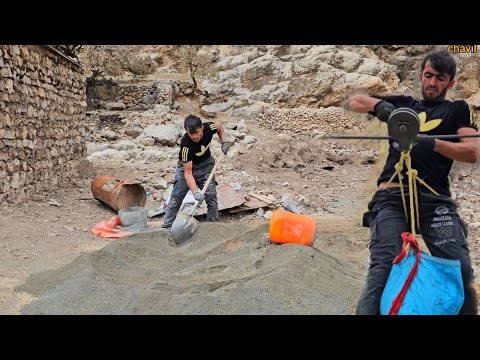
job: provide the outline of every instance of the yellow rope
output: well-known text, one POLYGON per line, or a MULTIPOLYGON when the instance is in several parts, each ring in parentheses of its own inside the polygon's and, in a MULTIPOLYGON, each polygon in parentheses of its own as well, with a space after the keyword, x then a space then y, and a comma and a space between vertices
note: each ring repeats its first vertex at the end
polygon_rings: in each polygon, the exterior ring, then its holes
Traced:
MULTIPOLYGON (((415 222, 415 210, 418 215, 418 202, 415 202, 414 195, 414 189, 415 183, 414 178, 415 180, 415 174, 416 170, 413 170, 411 166, 411 158, 408 153, 408 155, 406 158, 407 171, 409 186, 409 199, 410 203, 411 223, 411 228, 412 226, 411 233, 415 239, 416 238, 415 227, 416 229, 415 222)), ((419 225, 419 220, 418 223, 419 225)))
POLYGON ((419 217, 419 205, 417 187, 416 181, 423 185, 435 195, 439 196, 439 193, 432 188, 421 179, 418 176, 418 171, 412 168, 411 161, 410 151, 402 151, 399 161, 395 166, 395 172, 386 184, 391 183, 394 178, 397 175, 399 179, 400 189, 402 197, 402 202, 406 219, 408 219, 406 201, 403 186, 403 177, 401 173, 405 163, 407 170, 409 193, 410 210, 411 220, 411 233, 415 238, 415 231, 416 225, 415 221, 416 219, 418 226, 420 222, 419 217))

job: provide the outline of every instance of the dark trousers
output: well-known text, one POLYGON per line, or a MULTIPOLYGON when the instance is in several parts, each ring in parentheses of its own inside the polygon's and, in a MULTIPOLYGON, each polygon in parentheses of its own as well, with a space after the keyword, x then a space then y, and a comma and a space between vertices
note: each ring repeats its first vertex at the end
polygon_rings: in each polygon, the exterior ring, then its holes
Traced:
MULTIPOLYGON (((182 202, 189 190, 189 188, 185 180, 183 164, 180 161, 177 165, 174 184, 171 196, 169 201, 164 220, 164 224, 168 225, 172 225, 181 206, 182 202)), ((212 221, 218 221, 219 216, 218 211, 215 175, 211 181, 205 193, 205 200, 207 204, 207 220, 212 221)), ((194 164, 192 167, 192 174, 198 187, 202 189, 214 166, 215 162, 214 158, 210 156, 208 159, 199 164, 194 164)))
MULTIPOLYGON (((392 267, 394 258, 400 253, 402 246, 401 232, 411 232, 410 213, 408 213, 408 222, 405 216, 399 188, 388 188, 377 191, 368 206, 370 213, 370 263, 366 283, 356 308, 356 315, 372 315, 379 314, 380 299, 392 267)), ((472 286, 473 274, 466 238, 467 230, 457 212, 455 202, 447 196, 436 196, 422 189, 419 193, 419 206, 420 222, 417 226, 416 232, 421 234, 431 254, 437 257, 449 259, 458 259, 461 264, 461 270, 464 286, 465 300, 459 314, 477 314, 477 307, 475 290, 472 286)), ((406 204, 409 209, 408 193, 406 189, 406 204)))

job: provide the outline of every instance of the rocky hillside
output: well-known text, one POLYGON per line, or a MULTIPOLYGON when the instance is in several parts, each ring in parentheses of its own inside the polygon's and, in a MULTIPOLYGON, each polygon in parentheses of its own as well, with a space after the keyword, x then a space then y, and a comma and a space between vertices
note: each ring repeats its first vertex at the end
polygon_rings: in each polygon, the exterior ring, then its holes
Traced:
MULTIPOLYGON (((205 95, 198 98, 204 116, 213 117, 219 112, 235 116, 263 119, 262 112, 266 107, 285 108, 315 108, 340 107, 346 96, 357 92, 380 93, 407 93, 419 96, 418 75, 420 61, 426 52, 447 47, 439 45, 378 45, 358 46, 336 45, 258 45, 254 46, 205 46, 199 52, 210 56, 214 64, 204 77, 197 77, 198 86, 205 95)), ((192 96, 191 79, 185 71, 185 63, 188 59, 182 58, 178 46, 139 46, 113 51, 108 49, 113 59, 119 58, 115 65, 124 64, 124 73, 120 76, 117 68, 113 69, 104 59, 105 48, 102 52, 84 51, 83 56, 85 65, 102 67, 118 76, 113 78, 123 82, 122 99, 128 109, 134 110, 138 108, 151 109, 155 99, 145 99, 145 103, 133 103, 127 88, 134 82, 144 81, 143 86, 148 87, 160 79, 177 80, 172 91, 180 96, 192 96), (96 62, 92 61, 91 56, 96 56, 96 62), (129 61, 124 60, 128 54, 129 61), (124 80, 130 80, 127 85, 124 80)), ((449 94, 450 98, 464 98, 476 108, 480 107, 480 68, 477 54, 455 54, 458 64, 458 83, 449 94)), ((290 113, 289 118, 297 118, 298 114, 290 113)))
MULTIPOLYGON (((447 47, 437 46, 347 46, 324 45, 318 46, 278 45, 267 46, 233 47, 231 55, 220 57, 216 65, 219 71, 214 78, 203 82, 204 89, 210 94, 205 102, 209 104, 202 109, 209 111, 224 111, 231 110, 234 114, 245 115, 247 109, 254 109, 263 104, 270 104, 279 107, 320 107, 339 106, 344 98, 352 93, 360 92, 379 93, 403 93, 418 94, 418 71, 421 59, 426 52, 447 47)), ((453 98, 468 98, 477 105, 480 90, 479 83, 480 77, 477 54, 456 54, 459 65, 458 86, 449 94, 453 98)))

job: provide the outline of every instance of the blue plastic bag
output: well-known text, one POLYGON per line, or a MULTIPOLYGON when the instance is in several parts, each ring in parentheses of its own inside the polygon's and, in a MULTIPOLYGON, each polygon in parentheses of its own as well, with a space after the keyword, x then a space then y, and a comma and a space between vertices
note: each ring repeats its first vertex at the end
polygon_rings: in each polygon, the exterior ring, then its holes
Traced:
MULTIPOLYGON (((464 291, 460 265, 460 261, 435 257, 421 251, 421 258, 416 275, 414 277, 407 291, 397 315, 457 315, 462 307, 464 300, 464 291)), ((394 264, 386 284, 380 303, 380 315, 388 315, 394 300, 400 292, 405 283, 416 260, 416 251, 410 250, 407 256, 399 264, 394 264)))

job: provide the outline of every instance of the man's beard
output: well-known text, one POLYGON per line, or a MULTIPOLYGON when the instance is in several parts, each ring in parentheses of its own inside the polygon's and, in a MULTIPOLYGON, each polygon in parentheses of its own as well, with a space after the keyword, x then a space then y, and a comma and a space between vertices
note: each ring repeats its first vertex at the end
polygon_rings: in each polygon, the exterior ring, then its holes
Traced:
POLYGON ((432 102, 439 102, 444 100, 445 99, 448 88, 446 87, 441 93, 436 96, 432 97, 432 96, 426 94, 426 89, 424 88, 422 89, 422 93, 424 100, 432 102))

